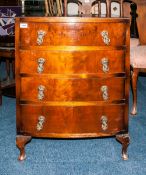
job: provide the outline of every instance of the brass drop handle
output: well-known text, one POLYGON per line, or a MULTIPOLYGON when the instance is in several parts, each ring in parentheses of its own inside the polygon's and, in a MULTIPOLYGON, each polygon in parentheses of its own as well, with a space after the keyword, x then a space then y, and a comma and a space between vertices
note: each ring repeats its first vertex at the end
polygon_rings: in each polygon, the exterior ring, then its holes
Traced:
POLYGON ((43 100, 44 96, 44 94, 45 86, 41 85, 39 85, 38 88, 38 100, 43 100))
POLYGON ((108 87, 106 85, 102 85, 104 86, 101 86, 101 89, 103 100, 106 100, 104 101, 108 100, 109 97, 108 92, 108 87))
POLYGON ((42 130, 43 129, 43 125, 45 121, 45 117, 43 116, 39 116, 38 118, 38 122, 36 127, 38 131, 42 130))
POLYGON ((37 35, 37 44, 40 45, 43 43, 44 35, 45 37, 46 33, 44 30, 39 30, 37 33, 38 37, 37 35))
POLYGON ((103 131, 104 129, 104 131, 108 129, 108 120, 107 116, 102 116, 101 119, 101 127, 103 131))
POLYGON ((108 58, 102 58, 101 62, 102 66, 102 69, 104 73, 107 73, 109 70, 109 62, 108 58))
POLYGON ((108 31, 102 31, 101 34, 103 42, 107 45, 111 44, 110 43, 110 39, 108 33, 108 31))
POLYGON ((40 73, 42 73, 44 69, 44 67, 45 59, 43 58, 38 58, 37 62, 38 62, 37 72, 40 73))

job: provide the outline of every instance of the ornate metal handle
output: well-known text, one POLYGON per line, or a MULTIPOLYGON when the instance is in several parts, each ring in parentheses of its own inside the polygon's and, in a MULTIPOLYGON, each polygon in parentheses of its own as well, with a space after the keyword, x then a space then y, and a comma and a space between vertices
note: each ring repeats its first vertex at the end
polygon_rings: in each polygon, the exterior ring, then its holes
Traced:
POLYGON ((38 73, 42 73, 44 69, 44 67, 45 59, 43 58, 38 58, 38 64, 37 71, 38 73))
POLYGON ((101 34, 103 41, 106 45, 109 45, 110 41, 108 34, 108 32, 106 31, 102 31, 101 34))
POLYGON ((109 97, 108 92, 108 87, 105 85, 101 87, 102 97, 103 95, 103 100, 108 100, 109 97))
POLYGON ((38 131, 42 130, 43 129, 43 125, 45 120, 45 117, 43 116, 39 116, 38 118, 38 122, 36 127, 38 131))
POLYGON ((101 119, 101 126, 104 131, 107 130, 108 126, 108 120, 106 116, 102 116, 101 119))
POLYGON ((44 94, 45 86, 41 85, 39 85, 38 88, 38 99, 41 100, 44 98, 44 94))
POLYGON ((38 34, 37 40, 37 44, 40 45, 43 43, 43 39, 46 34, 46 32, 42 30, 40 30, 36 33, 38 34))
POLYGON ((102 69, 104 73, 105 71, 105 73, 109 71, 109 63, 108 58, 102 58, 101 62, 103 66, 102 69))

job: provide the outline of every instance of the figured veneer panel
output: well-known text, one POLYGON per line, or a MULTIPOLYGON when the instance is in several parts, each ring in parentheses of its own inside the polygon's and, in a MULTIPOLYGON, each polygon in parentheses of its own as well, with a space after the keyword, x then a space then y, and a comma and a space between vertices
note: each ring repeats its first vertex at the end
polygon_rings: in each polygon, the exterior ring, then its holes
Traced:
POLYGON ((106 46, 106 45, 102 38, 101 32, 106 31, 108 32, 108 36, 107 36, 110 41, 109 44, 111 46, 120 46, 125 44, 125 38, 123 37, 126 31, 125 24, 123 23, 110 23, 110 26, 109 23, 81 23, 83 22, 77 23, 33 23, 28 22, 27 24, 27 28, 21 28, 20 31, 20 43, 22 47, 27 46, 37 46, 38 32, 38 31, 42 31, 45 32, 43 39, 43 42, 39 45, 44 46, 52 46, 52 45, 56 46, 60 45, 77 46, 97 46, 95 45, 102 46, 106 46))
POLYGON ((21 105, 22 132, 25 132, 35 136, 56 136, 61 137, 61 135, 65 134, 67 135, 63 137, 74 137, 81 135, 80 137, 87 134, 87 135, 96 136, 100 134, 101 135, 106 136, 110 134, 112 135, 117 133, 120 130, 124 130, 126 125, 125 125, 123 116, 124 114, 125 109, 125 105, 93 106, 87 106, 81 107, 83 106, 75 107, 62 107, 58 106, 54 107, 46 106, 33 106, 21 105), (44 121, 41 129, 39 131, 37 128, 39 116, 44 116, 44 121), (107 118, 107 126, 106 130, 103 130, 101 120, 102 116, 106 116, 107 118), (30 116, 31 113, 31 118, 30 116))
POLYGON ((108 62, 108 70, 106 74, 110 74, 114 73, 125 72, 125 51, 123 50, 113 50, 101 51, 103 50, 95 51, 97 50, 91 51, 85 51, 87 50, 81 51, 48 51, 26 50, 22 50, 20 53, 21 64, 20 67, 20 73, 35 74, 39 73, 38 72, 39 62, 39 58, 44 58, 43 69, 41 73, 42 74, 71 74, 90 73, 94 73, 105 74, 103 70, 103 65, 102 61, 105 57, 106 58, 108 62))
POLYGON ((108 98, 106 101, 120 100, 125 98, 125 90, 124 92, 125 86, 125 78, 121 77, 122 78, 116 77, 118 78, 112 77, 114 78, 86 78, 82 79, 80 78, 76 79, 72 78, 62 78, 50 79, 46 77, 23 77, 21 78, 21 82, 20 99, 24 101, 36 101, 42 103, 40 102, 51 101, 104 101, 103 95, 102 86, 106 86, 107 88, 107 94, 108 98), (39 100, 38 97, 39 92, 38 88, 41 84, 44 88, 43 94, 44 96, 42 100, 39 100))

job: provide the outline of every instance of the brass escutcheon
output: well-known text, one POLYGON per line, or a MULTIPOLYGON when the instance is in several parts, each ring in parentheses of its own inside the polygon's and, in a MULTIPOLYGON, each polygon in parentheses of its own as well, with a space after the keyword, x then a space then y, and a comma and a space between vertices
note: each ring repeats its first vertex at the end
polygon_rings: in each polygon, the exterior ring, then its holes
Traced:
POLYGON ((38 100, 42 100, 44 98, 44 94, 45 86, 41 85, 39 85, 38 88, 38 100))
POLYGON ((103 67, 102 68, 103 72, 106 73, 109 71, 109 62, 108 58, 102 58, 101 63, 103 67))
POLYGON ((108 100, 109 97, 108 92, 108 87, 106 85, 102 85, 104 86, 101 86, 101 89, 103 100, 108 100))
POLYGON ((42 73, 44 69, 44 67, 45 59, 43 58, 38 58, 37 62, 38 62, 37 72, 40 73, 42 73))
POLYGON ((106 45, 109 45, 110 43, 110 39, 108 35, 108 31, 102 31, 101 34, 103 41, 106 45))
POLYGON ((102 130, 105 130, 103 131, 107 130, 108 126, 108 121, 107 116, 104 116, 104 114, 101 118, 101 124, 102 130))
POLYGON ((38 131, 42 130, 43 129, 43 125, 45 120, 45 117, 43 116, 39 116, 38 118, 38 122, 36 127, 38 131))
POLYGON ((37 33, 38 37, 37 38, 37 44, 40 45, 43 43, 43 39, 46 34, 46 32, 42 30, 39 30, 37 33))

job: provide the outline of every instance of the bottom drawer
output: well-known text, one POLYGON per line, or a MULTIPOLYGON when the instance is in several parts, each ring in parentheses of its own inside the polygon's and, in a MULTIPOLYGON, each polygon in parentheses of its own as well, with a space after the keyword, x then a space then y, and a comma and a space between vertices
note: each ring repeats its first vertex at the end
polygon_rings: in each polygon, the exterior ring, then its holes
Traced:
POLYGON ((29 134, 33 136, 48 137, 60 137, 64 138, 79 137, 91 137, 104 136, 113 135, 121 131, 127 131, 127 120, 125 117, 125 105, 119 105, 97 106, 77 106, 73 107, 51 106, 36 106, 24 105, 20 105, 20 117, 19 124, 17 121, 17 129, 18 133, 29 134))

